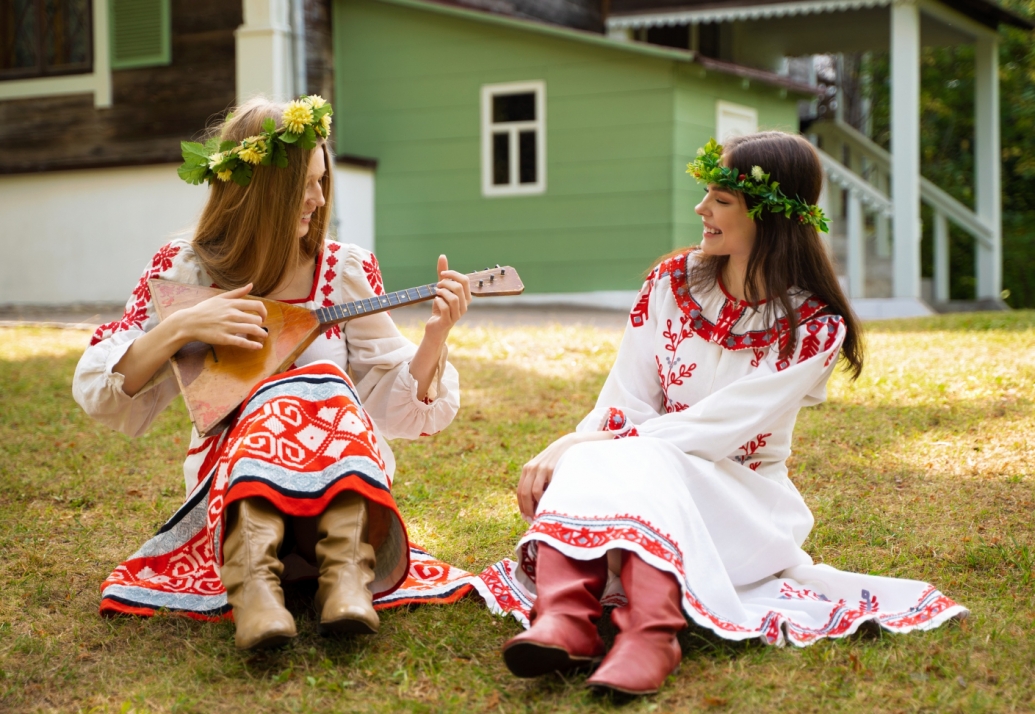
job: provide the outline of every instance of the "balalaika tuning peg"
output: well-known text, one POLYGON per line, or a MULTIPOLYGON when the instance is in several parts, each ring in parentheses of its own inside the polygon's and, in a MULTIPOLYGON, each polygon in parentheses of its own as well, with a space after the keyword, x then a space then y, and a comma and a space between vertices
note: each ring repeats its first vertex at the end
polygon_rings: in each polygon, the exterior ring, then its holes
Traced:
POLYGON ((484 280, 479 280, 478 285, 478 287, 483 287, 484 285, 484 280))

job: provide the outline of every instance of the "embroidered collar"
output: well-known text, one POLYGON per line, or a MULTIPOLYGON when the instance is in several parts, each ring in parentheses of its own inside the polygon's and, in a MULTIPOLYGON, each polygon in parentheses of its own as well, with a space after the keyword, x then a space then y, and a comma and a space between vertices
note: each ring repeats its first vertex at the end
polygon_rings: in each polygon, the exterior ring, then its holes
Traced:
MULTIPOLYGON (((692 250, 669 258, 659 266, 658 277, 668 275, 670 286, 677 304, 687 318, 689 326, 699 337, 732 351, 768 347, 779 339, 781 348, 787 338, 788 322, 786 317, 779 318, 775 325, 736 333, 733 327, 741 323, 761 322, 762 313, 757 306, 737 299, 730 295, 719 280, 719 285, 722 302, 713 321, 706 315, 701 301, 691 293, 688 281, 688 264, 692 250)), ((826 304, 816 296, 808 295, 798 309, 799 324, 804 322, 827 308, 826 304)))

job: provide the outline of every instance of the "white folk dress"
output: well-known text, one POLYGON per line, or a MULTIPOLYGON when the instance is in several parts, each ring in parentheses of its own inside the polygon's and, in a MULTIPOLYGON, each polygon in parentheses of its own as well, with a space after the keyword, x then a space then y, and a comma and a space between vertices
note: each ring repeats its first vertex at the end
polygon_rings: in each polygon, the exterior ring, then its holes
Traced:
MULTIPOLYGON (((578 426, 578 431, 609 430, 621 438, 575 445, 560 459, 531 526, 518 545, 519 563, 504 561, 482 573, 475 585, 494 611, 511 613, 524 623, 533 600, 536 543, 544 542, 573 558, 592 560, 613 549, 631 550, 653 566, 673 574, 680 584, 687 618, 727 639, 759 638, 773 644, 807 645, 823 637, 844 637, 869 620, 895 632, 932 628, 967 611, 927 583, 843 572, 814 562, 801 547, 813 526, 813 516, 786 472, 798 409, 821 403, 845 334, 844 322, 819 300, 800 290, 792 295, 800 320, 794 354, 781 359, 779 330, 764 322, 763 312, 731 297, 719 285, 698 295, 687 287, 687 266, 696 256, 692 251, 663 262, 650 274, 633 309, 615 362, 594 409, 578 426)), ((613 576, 604 603, 618 604, 625 598, 613 576)))
MULTIPOLYGON (((426 400, 418 399, 416 382, 408 370, 417 346, 401 335, 387 312, 351 320, 320 335, 298 358, 290 371, 267 380, 246 400, 232 429, 203 439, 194 428, 183 468, 187 500, 157 534, 109 576, 102 586, 101 612, 149 615, 164 609, 200 619, 220 619, 230 612, 218 574, 224 506, 236 498, 258 495, 272 500, 282 512, 315 516, 340 491, 353 489, 371 502, 371 532, 379 531, 373 592, 381 597, 376 606, 451 601, 468 592, 470 575, 440 562, 408 543, 405 528, 390 491, 395 462, 387 439, 411 439, 443 430, 459 409, 459 376, 443 352, 426 400)), ((74 398, 91 417, 130 436, 141 435, 180 392, 168 363, 132 398, 123 391, 123 375, 112 370, 133 342, 158 323, 147 284, 151 277, 198 285, 213 285, 188 241, 176 240, 160 248, 134 290, 121 320, 99 327, 78 365, 73 382, 74 398)), ((385 292, 375 255, 357 246, 327 240, 318 257, 311 294, 298 304, 311 309, 372 297, 385 292)))

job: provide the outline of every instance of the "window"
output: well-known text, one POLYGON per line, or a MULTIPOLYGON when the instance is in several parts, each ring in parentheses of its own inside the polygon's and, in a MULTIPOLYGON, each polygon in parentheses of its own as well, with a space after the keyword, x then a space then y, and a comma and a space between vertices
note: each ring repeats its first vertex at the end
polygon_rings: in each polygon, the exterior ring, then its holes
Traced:
POLYGON ((93 70, 92 23, 91 0, 0 0, 0 79, 11 79, 89 73, 93 70))
POLYGON ((111 28, 111 69, 125 69, 166 65, 171 63, 170 0, 110 0, 111 6, 110 18, 111 28))
POLYGON ((524 195, 543 193, 546 185, 545 168, 545 83, 541 81, 482 86, 482 194, 488 196, 524 195))
POLYGON ((716 111, 716 139, 722 144, 731 136, 740 136, 758 132, 758 118, 757 109, 720 100, 717 104, 716 111))

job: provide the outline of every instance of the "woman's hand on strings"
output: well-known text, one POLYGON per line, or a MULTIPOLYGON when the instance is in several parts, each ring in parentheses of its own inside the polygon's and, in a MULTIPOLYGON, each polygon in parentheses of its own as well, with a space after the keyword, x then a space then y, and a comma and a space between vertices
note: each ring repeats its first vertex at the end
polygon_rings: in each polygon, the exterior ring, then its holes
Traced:
POLYGON ((517 492, 518 503, 521 514, 527 521, 532 522, 540 500, 552 480, 556 466, 564 454, 574 445, 588 441, 609 440, 614 438, 613 433, 606 431, 574 432, 559 438, 523 466, 517 492))
POLYGON ((417 394, 419 399, 426 399, 433 379, 438 369, 443 347, 450 330, 465 313, 472 298, 469 279, 466 275, 448 269, 448 262, 445 255, 439 255, 437 267, 440 280, 437 284, 437 294, 433 301, 432 314, 425 326, 424 336, 415 355, 411 360, 409 370, 417 383, 417 394))
POLYGON ((266 306, 261 301, 244 299, 253 288, 250 284, 215 296, 171 316, 179 323, 181 339, 185 342, 199 341, 214 345, 233 346, 251 350, 262 350, 267 332, 261 327, 267 318, 266 306))
POLYGON ((448 268, 448 261, 446 255, 439 255, 437 269, 439 280, 437 287, 437 294, 433 302, 432 316, 426 324, 425 335, 443 344, 449 331, 466 312, 472 299, 469 277, 448 268))

